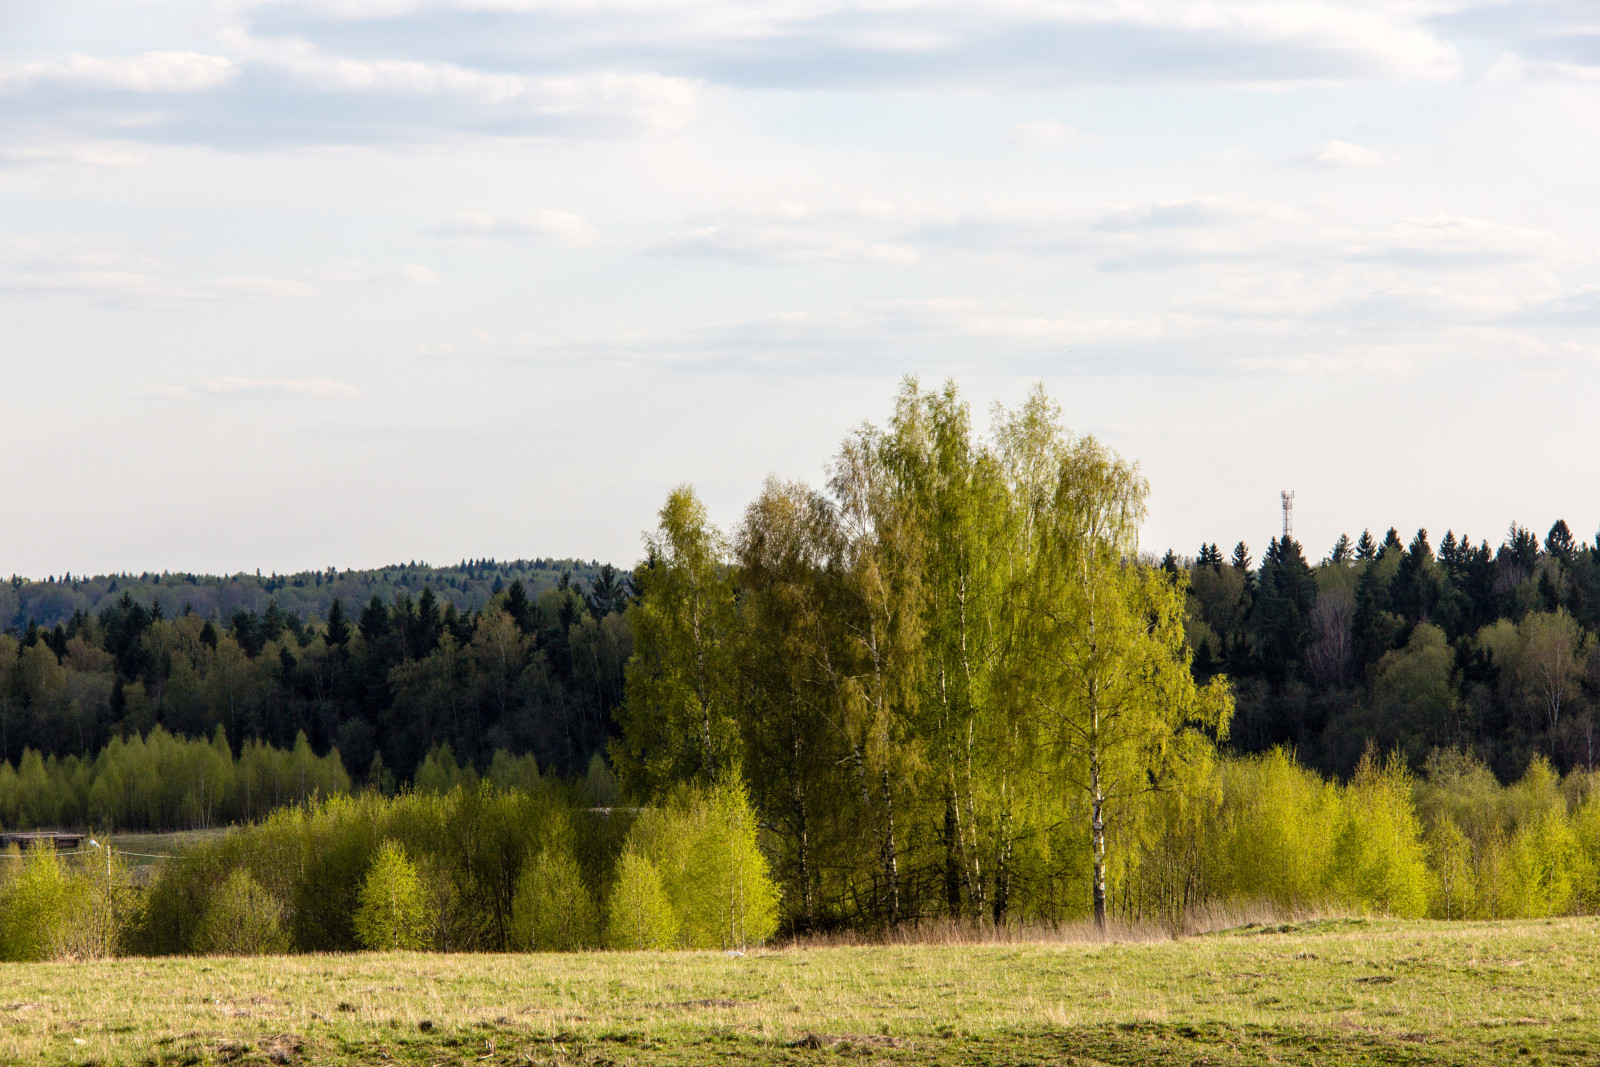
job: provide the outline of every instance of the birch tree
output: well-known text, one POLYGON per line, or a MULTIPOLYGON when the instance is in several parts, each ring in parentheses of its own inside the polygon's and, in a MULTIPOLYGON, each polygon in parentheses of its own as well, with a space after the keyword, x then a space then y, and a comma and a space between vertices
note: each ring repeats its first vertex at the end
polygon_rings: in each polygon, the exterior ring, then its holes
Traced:
POLYGON ((1065 444, 1036 556, 1022 593, 1023 707, 1039 752, 1055 779, 1087 807, 1092 855, 1092 898, 1095 921, 1103 929, 1107 919, 1107 817, 1117 808, 1152 790, 1180 786, 1186 776, 1209 764, 1211 736, 1224 732, 1232 710, 1224 681, 1199 689, 1193 679, 1183 626, 1186 594, 1183 582, 1135 561, 1137 524, 1143 517, 1147 485, 1136 469, 1090 437, 1065 444))

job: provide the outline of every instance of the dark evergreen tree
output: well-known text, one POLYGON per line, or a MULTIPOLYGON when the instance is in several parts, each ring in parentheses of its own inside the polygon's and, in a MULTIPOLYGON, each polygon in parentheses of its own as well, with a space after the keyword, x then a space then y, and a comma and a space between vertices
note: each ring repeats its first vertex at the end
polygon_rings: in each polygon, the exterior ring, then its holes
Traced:
POLYGON ((328 612, 325 637, 329 645, 342 650, 346 647, 351 635, 351 628, 340 599, 335 597, 328 612))
POLYGON ((1576 545, 1570 528, 1565 521, 1558 519, 1549 530, 1545 543, 1545 549, 1548 554, 1558 559, 1564 564, 1570 564, 1576 552, 1576 545))
POLYGON ((1262 671, 1271 683, 1279 686, 1294 673, 1311 638, 1310 618, 1317 594, 1316 579, 1297 542, 1288 537, 1271 540, 1260 567, 1251 621, 1262 671))
POLYGON ((520 581, 513 581, 507 590, 505 609, 513 622, 523 634, 535 633, 536 623, 533 606, 528 597, 524 584, 520 581))

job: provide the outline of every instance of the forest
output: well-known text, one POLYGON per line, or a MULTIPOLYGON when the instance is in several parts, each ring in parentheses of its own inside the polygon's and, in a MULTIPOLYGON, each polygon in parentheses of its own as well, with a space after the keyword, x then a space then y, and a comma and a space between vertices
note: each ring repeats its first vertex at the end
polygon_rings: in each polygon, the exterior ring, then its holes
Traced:
POLYGON ((414 596, 409 572, 398 576, 399 591, 386 601, 378 592, 347 606, 338 590, 365 592, 368 575, 354 574, 333 581, 324 616, 310 621, 268 595, 263 609, 206 614, 194 608, 189 594, 216 586, 163 583, 163 597, 142 603, 127 588, 94 613, 80 607, 48 630, 33 619, 0 635, 0 757, 16 765, 28 750, 47 756, 93 759, 111 743, 160 728, 173 735, 210 740, 220 727, 237 755, 248 740, 288 750, 302 733, 318 755, 336 749, 350 775, 379 782, 385 773, 407 781, 430 749, 441 744, 482 769, 499 749, 535 756, 543 767, 581 773, 607 740, 610 711, 620 699, 632 637, 623 616, 630 594, 628 576, 605 564, 584 581, 563 570, 531 593, 522 579, 476 573, 459 585, 485 599, 478 609, 464 608, 420 579, 414 596))
MULTIPOLYGON (((1600 909, 1600 801, 1590 745, 1600 693, 1600 551, 1557 522, 1543 540, 1516 525, 1498 548, 1449 533, 1343 537, 1315 564, 1292 537, 1273 538, 1256 566, 1246 545, 1157 558, 1137 543, 1149 488, 1136 466, 1093 438, 1071 433, 1042 389, 979 431, 953 383, 931 391, 908 379, 886 423, 849 433, 819 486, 770 478, 731 530, 717 529, 691 487, 671 492, 633 570, 561 571, 533 592, 519 575, 467 607, 423 584, 347 606, 340 592, 318 618, 268 602, 227 614, 118 594, 46 627, 31 619, 0 638, 0 822, 160 829, 241 823, 244 829, 166 866, 119 928, 122 945, 166 952, 225 947, 203 916, 237 933, 243 916, 278 916, 240 943, 317 951, 392 944, 359 923, 364 896, 409 900, 404 945, 488 949, 625 945, 736 946, 772 933, 894 928, 933 920, 992 926, 1070 921, 1171 923, 1244 902, 1449 918, 1552 915, 1600 909)), ((93 894, 68 857, 31 878, 93 894)), ((36 865, 0 863, 0 880, 36 865)))

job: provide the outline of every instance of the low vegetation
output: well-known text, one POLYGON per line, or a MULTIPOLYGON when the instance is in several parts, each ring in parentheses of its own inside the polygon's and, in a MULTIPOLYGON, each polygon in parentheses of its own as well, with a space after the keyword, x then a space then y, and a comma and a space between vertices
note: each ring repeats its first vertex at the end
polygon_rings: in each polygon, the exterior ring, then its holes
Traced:
POLYGON ((1472 924, 1333 919, 1240 927, 1180 940, 1105 942, 1064 934, 1044 943, 771 949, 734 957, 723 952, 444 956, 410 953, 216 959, 122 960, 73 965, 0 965, 0 1062, 16 1063, 562 1064, 1017 1064, 1026 1063, 1215 1064, 1558 1064, 1588 1062, 1600 1031, 1591 991, 1600 976, 1593 948, 1600 926, 1588 919, 1472 924))

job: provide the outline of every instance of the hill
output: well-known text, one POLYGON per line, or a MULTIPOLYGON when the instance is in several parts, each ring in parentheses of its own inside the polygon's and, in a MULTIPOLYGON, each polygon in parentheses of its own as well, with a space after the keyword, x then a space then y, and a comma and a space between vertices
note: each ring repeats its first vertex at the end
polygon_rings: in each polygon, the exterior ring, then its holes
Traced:
POLYGON ((143 606, 158 606, 169 619, 189 611, 209 619, 229 619, 238 611, 263 614, 270 603, 306 621, 325 619, 333 600, 338 597, 348 607, 366 604, 375 595, 387 604, 403 593, 414 597, 427 588, 462 612, 479 610, 497 592, 516 581, 522 582, 532 597, 557 585, 564 573, 581 585, 593 584, 601 565, 597 560, 539 558, 528 560, 464 560, 454 565, 436 566, 414 562, 367 569, 337 569, 280 574, 203 575, 185 572, 127 573, 87 576, 67 574, 34 581, 14 575, 0 587, 0 629, 23 633, 31 622, 46 630, 69 621, 75 612, 96 615, 126 595, 143 606))

